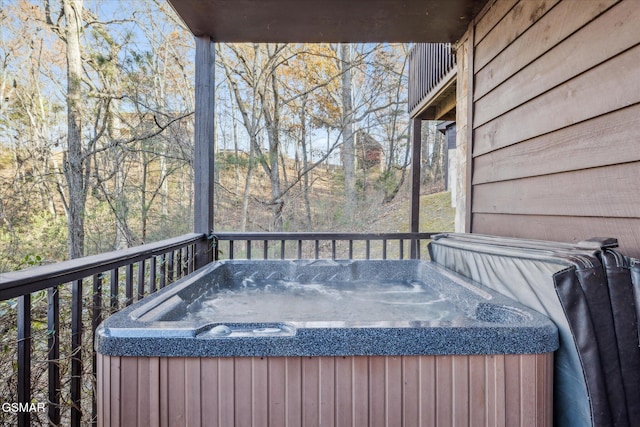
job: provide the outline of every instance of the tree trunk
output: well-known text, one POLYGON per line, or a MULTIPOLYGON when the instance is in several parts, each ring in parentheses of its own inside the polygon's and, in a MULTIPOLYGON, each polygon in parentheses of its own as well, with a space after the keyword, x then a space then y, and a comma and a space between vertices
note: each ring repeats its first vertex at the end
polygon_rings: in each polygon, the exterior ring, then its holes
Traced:
MULTIPOLYGON (((301 134, 300 140, 302 155, 302 170, 307 171, 308 167, 307 148, 306 143, 307 135, 306 122, 307 94, 303 98, 302 104, 300 110, 301 134)), ((312 222, 309 195, 309 174, 305 172, 303 179, 303 190, 307 227, 308 231, 312 231, 312 222)))
POLYGON ((342 84, 342 92, 341 94, 343 107, 342 116, 342 132, 343 142, 342 153, 345 177, 345 217, 349 222, 353 222, 356 208, 355 162, 353 132, 353 113, 351 89, 351 46, 348 44, 341 44, 342 84))
POLYGON ((63 6, 66 23, 67 88, 67 147, 65 173, 69 194, 68 201, 68 249, 70 258, 77 258, 84 255, 84 211, 86 199, 86 191, 85 172, 89 169, 89 165, 83 165, 82 134, 82 121, 81 117, 82 103, 82 94, 81 81, 83 72, 82 67, 80 36, 82 29, 82 13, 83 5, 82 0, 63 0, 63 6))

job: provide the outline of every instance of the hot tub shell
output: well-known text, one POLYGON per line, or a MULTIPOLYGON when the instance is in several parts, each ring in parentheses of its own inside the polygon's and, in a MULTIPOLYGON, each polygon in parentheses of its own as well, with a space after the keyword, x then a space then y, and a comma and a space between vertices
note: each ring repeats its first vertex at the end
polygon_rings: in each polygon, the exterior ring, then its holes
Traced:
POLYGON ((552 425, 553 352, 558 346, 557 328, 547 318, 491 290, 425 261, 230 261, 213 264, 109 318, 99 327, 96 342, 98 357, 98 425, 247 425, 294 426, 337 425, 414 425, 418 426, 461 425, 552 425), (386 280, 420 280, 425 286, 443 293, 465 314, 458 319, 439 321, 412 318, 400 319, 373 321, 337 316, 334 320, 314 319, 313 312, 308 319, 259 322, 260 315, 248 315, 246 323, 238 323, 236 318, 184 319, 183 314, 215 282, 238 286, 237 277, 259 278, 271 275, 278 270, 278 279, 293 279, 308 283, 336 280, 364 281, 371 278, 386 280), (225 334, 215 333, 226 327, 225 334))

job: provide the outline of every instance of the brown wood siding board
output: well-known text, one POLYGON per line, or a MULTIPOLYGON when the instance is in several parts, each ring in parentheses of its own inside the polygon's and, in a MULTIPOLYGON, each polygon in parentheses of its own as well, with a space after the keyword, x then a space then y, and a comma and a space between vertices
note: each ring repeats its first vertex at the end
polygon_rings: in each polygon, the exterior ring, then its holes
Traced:
POLYGON ((474 213, 557 215, 596 217, 640 218, 640 202, 637 196, 637 184, 640 173, 640 162, 563 173, 478 185, 474 185, 474 213))
POLYGON ((579 0, 565 0, 546 15, 533 27, 506 49, 488 65, 476 74, 476 114, 474 120, 474 128, 569 80, 575 76, 613 57, 640 42, 640 35, 634 23, 640 21, 640 8, 632 2, 622 2, 611 8, 617 1, 611 0, 600 2, 583 2, 579 0))
POLYGON ((474 217, 474 225, 478 233, 499 235, 504 236, 568 242, 576 242, 596 236, 608 236, 618 238, 620 252, 631 257, 640 258, 640 219, 636 218, 581 217, 561 216, 518 215, 476 213, 474 217))
POLYGON ((476 27, 476 37, 475 46, 486 37, 486 36, 507 14, 513 7, 517 4, 518 0, 496 0, 487 5, 486 9, 480 13, 476 19, 477 24, 476 27))
POLYGON ((640 145, 637 140, 637 136, 640 132, 640 103, 544 135, 479 156, 474 159, 474 184, 478 184, 591 168, 623 163, 640 161, 640 145))
POLYGON ((539 135, 557 130, 640 102, 640 46, 637 45, 610 60, 539 96, 527 103, 474 130, 474 140, 473 155, 477 156, 539 135))
POLYGON ((522 1, 516 4, 498 24, 488 33, 486 37, 475 46, 475 67, 478 71, 515 40, 546 13, 557 4, 560 0, 548 0, 526 1, 522 1))

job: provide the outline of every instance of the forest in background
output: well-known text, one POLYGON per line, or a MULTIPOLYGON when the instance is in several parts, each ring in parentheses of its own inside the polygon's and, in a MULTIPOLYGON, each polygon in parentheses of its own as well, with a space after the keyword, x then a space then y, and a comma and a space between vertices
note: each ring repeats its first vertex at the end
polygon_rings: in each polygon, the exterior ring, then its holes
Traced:
MULTIPOLYGON (((194 39, 163 0, 116 2, 105 0, 3 0, 0 7, 0 272, 152 242, 192 231, 194 39)), ((374 219, 386 204, 406 195, 410 157, 410 124, 406 108, 408 44, 216 44, 216 111, 215 228, 220 230, 257 231, 376 231, 374 219)), ((444 171, 444 141, 431 122, 423 128, 423 188, 441 190, 444 171)))

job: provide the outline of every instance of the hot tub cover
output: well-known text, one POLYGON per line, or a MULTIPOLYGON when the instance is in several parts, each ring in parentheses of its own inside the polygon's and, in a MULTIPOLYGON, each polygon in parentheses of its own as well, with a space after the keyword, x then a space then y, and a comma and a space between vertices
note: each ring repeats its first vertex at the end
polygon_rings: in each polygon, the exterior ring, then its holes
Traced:
POLYGON ((639 358, 636 309, 633 295, 629 262, 611 247, 616 247, 616 239, 594 239, 576 244, 570 244, 470 234, 450 233, 436 236, 429 248, 431 257, 435 262, 513 298, 525 305, 549 316, 559 328, 561 345, 556 355, 554 413, 556 426, 626 426, 633 425, 640 407, 637 401, 638 390, 639 358))

